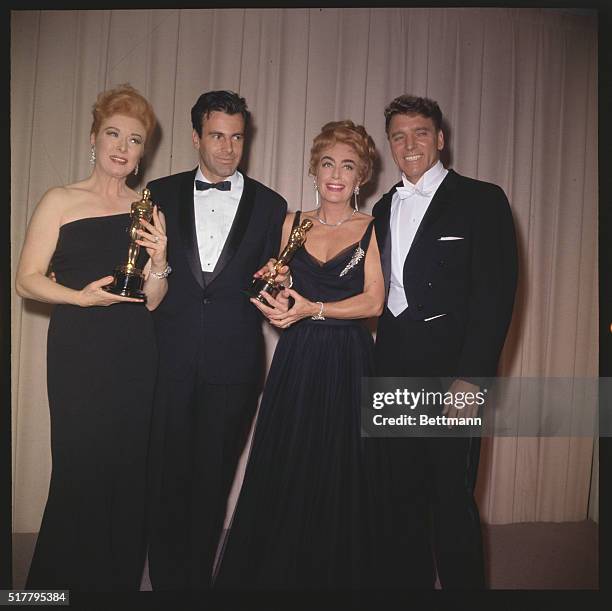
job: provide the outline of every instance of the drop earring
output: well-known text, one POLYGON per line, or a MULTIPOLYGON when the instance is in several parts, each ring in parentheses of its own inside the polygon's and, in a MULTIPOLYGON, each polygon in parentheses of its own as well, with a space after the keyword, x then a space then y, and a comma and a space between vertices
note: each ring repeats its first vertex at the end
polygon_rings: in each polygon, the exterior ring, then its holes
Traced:
POLYGON ((358 196, 360 191, 359 186, 360 185, 357 185, 354 190, 354 208, 356 212, 358 209, 358 205, 357 196, 358 196))
POLYGON ((136 177, 138 175, 139 167, 139 163, 137 163, 134 169, 133 173, 136 177))
POLYGON ((94 144, 93 146, 92 144, 90 154, 90 160, 89 158, 90 163, 92 166, 95 165, 96 157, 94 144))
POLYGON ((315 198, 316 208, 319 208, 320 206, 320 202, 319 195, 318 186, 316 182, 316 178, 313 177, 313 180, 315 192, 315 198))

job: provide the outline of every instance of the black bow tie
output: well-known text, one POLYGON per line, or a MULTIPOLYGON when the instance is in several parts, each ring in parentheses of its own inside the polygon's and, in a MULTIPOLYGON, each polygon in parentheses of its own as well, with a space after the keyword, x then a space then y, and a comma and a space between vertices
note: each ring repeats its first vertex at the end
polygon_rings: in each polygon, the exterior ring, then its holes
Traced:
POLYGON ((211 183, 205 182, 199 180, 195 180, 195 185, 197 190, 199 191, 211 189, 217 189, 221 191, 229 191, 231 188, 231 182, 228 180, 215 183, 211 183))

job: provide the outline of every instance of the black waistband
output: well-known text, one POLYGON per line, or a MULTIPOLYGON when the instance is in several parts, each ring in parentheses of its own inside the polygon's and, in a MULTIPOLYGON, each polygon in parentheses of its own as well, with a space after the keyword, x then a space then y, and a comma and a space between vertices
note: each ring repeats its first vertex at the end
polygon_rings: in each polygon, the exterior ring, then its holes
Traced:
POLYGON ((298 324, 310 325, 315 326, 359 326, 362 324, 360 320, 339 319, 327 318, 323 320, 313 320, 310 318, 304 319, 298 324))

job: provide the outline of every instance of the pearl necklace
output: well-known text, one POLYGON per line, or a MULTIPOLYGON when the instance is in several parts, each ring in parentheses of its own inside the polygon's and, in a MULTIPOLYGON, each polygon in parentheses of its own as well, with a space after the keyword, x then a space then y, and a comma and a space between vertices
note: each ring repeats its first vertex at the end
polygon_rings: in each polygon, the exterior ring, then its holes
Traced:
POLYGON ((350 214, 336 223, 329 223, 324 220, 320 217, 320 207, 317 211, 316 217, 315 218, 323 225, 335 227, 340 225, 345 222, 351 218, 356 214, 357 210, 355 209, 352 210, 351 214, 350 214))

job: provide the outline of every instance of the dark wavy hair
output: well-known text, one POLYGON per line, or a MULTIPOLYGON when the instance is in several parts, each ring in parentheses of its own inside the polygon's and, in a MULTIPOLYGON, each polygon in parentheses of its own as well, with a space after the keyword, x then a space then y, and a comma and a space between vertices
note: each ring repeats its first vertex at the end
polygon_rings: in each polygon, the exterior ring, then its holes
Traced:
POLYGON ((431 118, 437 131, 440 131, 442 127, 442 113, 436 101, 426 98, 405 94, 394 98, 386 107, 384 111, 385 121, 385 129, 388 134, 389 125, 393 116, 397 114, 418 114, 428 118, 431 118))
POLYGON ((217 91, 211 91, 201 94, 191 110, 191 119, 193 128, 201 138, 202 134, 202 124, 203 118, 208 118, 212 112, 219 111, 231 115, 239 114, 243 115, 245 130, 250 117, 250 113, 247 108, 246 100, 233 91, 225 90, 219 90, 217 91))
POLYGON ((321 132, 314 138, 311 150, 309 173, 314 176, 322 155, 323 151, 339 142, 347 145, 354 149, 359 158, 360 184, 366 183, 371 177, 376 154, 375 144, 363 126, 354 124, 351 120, 327 122, 321 129, 321 132))

